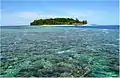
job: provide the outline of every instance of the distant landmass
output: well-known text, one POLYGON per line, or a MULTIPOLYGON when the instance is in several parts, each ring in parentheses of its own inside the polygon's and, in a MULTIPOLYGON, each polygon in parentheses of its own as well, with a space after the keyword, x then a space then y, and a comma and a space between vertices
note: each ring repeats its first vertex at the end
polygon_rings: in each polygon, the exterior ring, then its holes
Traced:
POLYGON ((69 18, 52 18, 48 19, 43 19, 35 20, 29 24, 32 25, 86 25, 88 23, 87 20, 83 20, 81 21, 76 18, 77 19, 69 18))

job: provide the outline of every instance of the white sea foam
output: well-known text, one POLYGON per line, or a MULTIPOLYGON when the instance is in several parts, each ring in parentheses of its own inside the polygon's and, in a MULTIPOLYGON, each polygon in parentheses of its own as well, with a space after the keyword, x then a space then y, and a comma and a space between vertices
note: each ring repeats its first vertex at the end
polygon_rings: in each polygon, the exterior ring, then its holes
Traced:
POLYGON ((108 31, 108 29, 102 29, 102 32, 106 33, 110 33, 108 31))
POLYGON ((66 50, 64 51, 58 51, 57 53, 59 54, 69 52, 75 52, 71 50, 66 50))

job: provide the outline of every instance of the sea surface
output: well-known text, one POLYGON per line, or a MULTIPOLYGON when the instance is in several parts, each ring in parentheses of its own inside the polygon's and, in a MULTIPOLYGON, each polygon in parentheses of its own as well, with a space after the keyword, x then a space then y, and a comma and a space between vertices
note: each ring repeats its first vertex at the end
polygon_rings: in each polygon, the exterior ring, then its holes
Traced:
POLYGON ((30 26, 2 26, 0 32, 1 30, 0 44, 1 42, 0 48, 1 46, 0 53, 0 77, 118 77, 119 75, 119 26, 115 25, 110 25, 106 26, 80 26, 82 27, 76 26, 70 26, 66 27, 62 26, 50 27, 30 26))

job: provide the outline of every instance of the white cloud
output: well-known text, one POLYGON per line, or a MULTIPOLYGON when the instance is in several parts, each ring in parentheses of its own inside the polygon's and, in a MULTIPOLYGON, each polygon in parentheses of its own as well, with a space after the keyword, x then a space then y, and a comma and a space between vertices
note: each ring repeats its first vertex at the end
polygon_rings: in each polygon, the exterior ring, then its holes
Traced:
POLYGON ((88 23, 91 24, 100 24, 101 22, 105 22, 103 21, 108 14, 107 10, 106 12, 104 11, 105 12, 98 10, 100 11, 96 10, 71 10, 69 9, 65 11, 65 13, 73 18, 78 18, 80 20, 88 20, 88 23))
POLYGON ((57 14, 53 13, 55 14, 46 13, 38 12, 23 12, 9 13, 3 13, 2 16, 2 21, 1 19, 2 25, 29 25, 30 23, 31 22, 36 19, 50 18, 63 17, 70 18, 68 17, 73 18, 77 18, 81 20, 88 20, 89 23, 93 23, 97 21, 99 22, 104 19, 103 18, 103 17, 100 16, 100 12, 94 11, 88 10, 90 11, 87 10, 86 12, 85 10, 81 11, 65 10, 67 11, 61 11, 61 13, 57 14))
POLYGON ((39 17, 39 14, 35 12, 21 12, 16 15, 20 16, 21 18, 28 19, 35 19, 39 17))
POLYGON ((32 12, 21 12, 17 14, 18 17, 19 15, 19 17, 24 19, 33 20, 43 18, 41 19, 46 18, 50 18, 63 17, 70 17, 68 16, 64 16, 52 14, 47 13, 49 14, 44 13, 32 12))
POLYGON ((82 10, 78 11, 74 10, 66 10, 65 13, 70 16, 76 17, 81 19, 88 18, 89 18, 94 15, 94 16, 98 13, 96 11, 90 10, 82 10))
POLYGON ((65 15, 67 16, 63 15, 65 16, 62 15, 52 14, 47 13, 46 15, 46 13, 36 12, 17 12, 15 13, 2 13, 2 16, 1 25, 29 25, 30 23, 31 22, 36 19, 40 19, 43 18, 41 19, 50 18, 62 17, 66 17, 66 18, 71 16, 65 15))
POLYGON ((39 18, 39 13, 33 12, 17 12, 15 13, 2 13, 1 24, 2 25, 29 25, 31 21, 33 21, 35 19, 39 18))

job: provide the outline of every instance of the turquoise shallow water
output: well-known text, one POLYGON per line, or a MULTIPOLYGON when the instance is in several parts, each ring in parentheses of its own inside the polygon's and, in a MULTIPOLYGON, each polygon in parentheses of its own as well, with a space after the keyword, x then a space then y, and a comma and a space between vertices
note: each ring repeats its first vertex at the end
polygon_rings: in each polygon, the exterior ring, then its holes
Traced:
POLYGON ((1 50, 0 59, 0 76, 15 77, 67 77, 114 77, 118 77, 119 73, 119 33, 118 26, 105 26, 99 27, 101 26, 81 27, 71 27, 73 26, 67 27, 52 27, 22 26, 10 26, 8 27, 1 27, 1 47, 0 52, 1 50))

